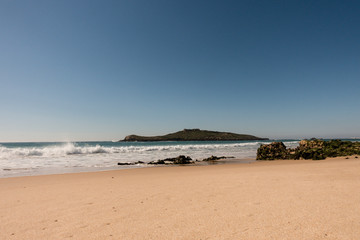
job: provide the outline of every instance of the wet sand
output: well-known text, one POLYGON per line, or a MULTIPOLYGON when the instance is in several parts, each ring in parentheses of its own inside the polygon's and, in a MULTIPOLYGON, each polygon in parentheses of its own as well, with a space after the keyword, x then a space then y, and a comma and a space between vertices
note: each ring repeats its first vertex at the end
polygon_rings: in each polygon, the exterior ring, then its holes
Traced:
POLYGON ((158 167, 87 173, 83 173, 7 178, 0 179, 0 239, 359 239, 360 233, 360 158, 349 157, 349 159, 341 158, 320 161, 284 160, 243 164, 222 164, 203 166, 158 167))

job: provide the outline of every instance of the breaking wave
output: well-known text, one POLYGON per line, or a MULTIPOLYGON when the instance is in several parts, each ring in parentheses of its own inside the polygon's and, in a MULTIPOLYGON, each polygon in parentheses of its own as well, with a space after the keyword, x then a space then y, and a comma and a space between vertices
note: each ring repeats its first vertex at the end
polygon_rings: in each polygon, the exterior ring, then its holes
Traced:
MULTIPOLYGON (((108 142, 81 142, 59 143, 6 143, 0 144, 0 177, 13 174, 13 172, 25 173, 26 172, 32 173, 44 169, 57 169, 55 172, 61 169, 72 169, 82 167, 94 169, 105 167, 117 167, 117 162, 132 162, 141 161, 146 162, 181 155, 186 155, 190 156, 194 159, 201 159, 206 158, 212 155, 221 156, 230 156, 241 159, 254 159, 256 156, 256 150, 261 145, 270 141, 258 141, 256 142, 184 142, 130 143, 108 142)), ((292 147, 298 144, 298 141, 284 141, 285 145, 292 147)))
POLYGON ((256 148, 263 142, 246 142, 242 143, 209 144, 175 144, 159 145, 143 146, 139 145, 121 146, 102 146, 99 144, 92 146, 88 145, 82 146, 75 143, 68 143, 51 146, 29 147, 7 147, 0 145, 0 159, 5 159, 27 157, 65 157, 71 155, 80 155, 103 154, 139 153, 153 152, 153 153, 166 151, 171 152, 181 152, 203 150, 201 151, 220 150, 225 150, 247 148, 256 148))
POLYGON ((57 157, 76 154, 89 154, 104 153, 108 153, 108 150, 103 147, 99 145, 86 147, 77 146, 73 143, 69 143, 62 145, 58 146, 44 147, 37 147, 29 148, 27 147, 11 148, 0 146, 0 159, 8 158, 29 157, 34 156, 53 157, 57 157))

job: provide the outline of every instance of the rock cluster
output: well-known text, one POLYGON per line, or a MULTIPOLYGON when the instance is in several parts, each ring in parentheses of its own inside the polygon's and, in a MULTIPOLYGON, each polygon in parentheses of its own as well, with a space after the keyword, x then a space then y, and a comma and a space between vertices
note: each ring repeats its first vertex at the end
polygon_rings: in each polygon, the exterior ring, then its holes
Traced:
POLYGON ((144 164, 144 162, 140 161, 136 161, 138 162, 118 162, 117 165, 131 165, 144 164))
POLYGON ((172 164, 192 164, 195 162, 188 156, 181 155, 175 158, 168 158, 166 159, 153 161, 148 163, 149 164, 157 165, 159 164, 163 164, 167 165, 172 164))
POLYGON ((288 157, 289 151, 287 150, 285 145, 281 142, 273 142, 273 143, 260 146, 257 151, 257 160, 268 160, 283 159, 287 159, 288 157))
POLYGON ((336 140, 325 141, 317 139, 310 140, 303 140, 299 142, 299 147, 292 149, 287 149, 285 145, 281 142, 274 142, 270 144, 262 145, 258 148, 257 153, 257 160, 264 160, 287 159, 307 159, 320 160, 324 159, 328 157, 347 156, 358 154, 360 154, 360 142, 356 142, 336 140))
POLYGON ((216 161, 222 159, 231 158, 235 158, 233 157, 227 157, 223 156, 219 157, 215 156, 212 155, 211 157, 201 160, 204 161, 216 161))
MULTIPOLYGON (((195 162, 188 156, 181 155, 175 158, 167 158, 165 159, 148 162, 147 164, 154 165, 163 165, 184 164, 194 164, 195 162)), ((219 157, 215 156, 212 156, 210 157, 199 161, 214 161, 222 159, 231 158, 235 158, 233 157, 227 157, 223 156, 219 157)), ((130 165, 145 164, 145 162, 139 161, 135 162, 118 162, 117 165, 130 165)), ((195 160, 198 161, 200 160, 195 160)))

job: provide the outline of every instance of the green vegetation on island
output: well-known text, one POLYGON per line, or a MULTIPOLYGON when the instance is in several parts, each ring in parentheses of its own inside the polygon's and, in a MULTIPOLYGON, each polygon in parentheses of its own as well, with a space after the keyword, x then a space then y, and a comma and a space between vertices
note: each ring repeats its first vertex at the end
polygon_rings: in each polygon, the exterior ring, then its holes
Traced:
POLYGON ((212 131, 196 129, 184 129, 184 130, 169 134, 161 136, 154 136, 150 137, 133 135, 126 136, 122 141, 127 142, 132 142, 137 141, 141 142, 156 141, 228 141, 251 140, 268 140, 268 138, 262 138, 250 135, 225 132, 212 131))
POLYGON ((299 146, 295 148, 291 149, 292 148, 287 149, 285 145, 281 142, 274 142, 269 144, 265 144, 260 146, 257 151, 257 160, 269 160, 292 159, 304 159, 321 160, 330 157, 348 156, 360 154, 360 142, 343 141, 339 140, 333 140, 327 141, 316 139, 310 140, 303 140, 299 142, 299 146))

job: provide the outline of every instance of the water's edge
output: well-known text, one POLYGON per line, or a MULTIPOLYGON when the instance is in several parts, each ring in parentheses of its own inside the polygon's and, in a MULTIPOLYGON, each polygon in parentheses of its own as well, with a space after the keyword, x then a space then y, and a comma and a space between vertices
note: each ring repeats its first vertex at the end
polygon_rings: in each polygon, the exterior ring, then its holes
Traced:
MULTIPOLYGON (((175 157, 182 155, 190 156, 194 160, 201 160, 209 157, 213 155, 218 156, 234 157, 237 162, 249 159, 255 160, 257 148, 262 144, 271 143, 271 139, 261 141, 228 141, 220 142, 216 141, 210 142, 78 142, 16 143, 0 143, 0 177, 25 176, 64 173, 86 172, 147 167, 149 165, 143 164, 128 166, 118 166, 117 162, 133 162, 142 161, 146 163, 152 161, 160 159, 175 157)), ((287 147, 297 147, 299 140, 282 140, 287 147)), ((233 161, 228 159, 225 163, 233 161)), ((217 164, 222 164, 222 160, 217 164)))

